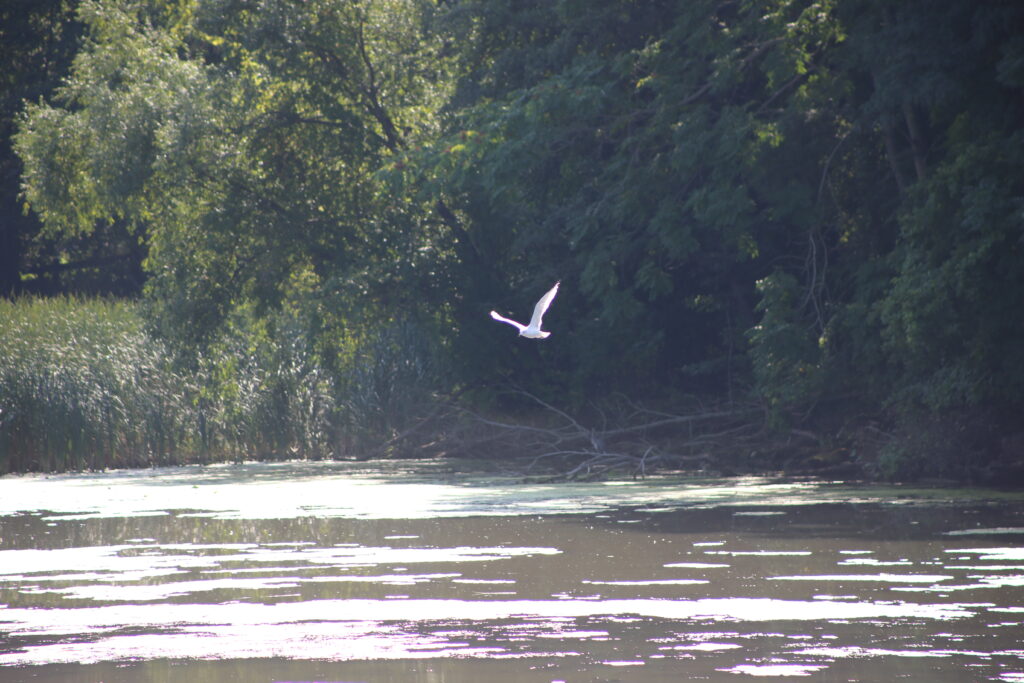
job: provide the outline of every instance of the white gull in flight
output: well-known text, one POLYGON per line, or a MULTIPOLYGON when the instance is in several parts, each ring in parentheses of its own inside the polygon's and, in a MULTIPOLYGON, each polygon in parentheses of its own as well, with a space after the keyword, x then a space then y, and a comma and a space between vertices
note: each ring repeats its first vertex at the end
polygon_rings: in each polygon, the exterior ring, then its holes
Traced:
POLYGON ((556 295, 561 282, 557 282, 536 304, 532 316, 528 325, 524 325, 518 322, 504 317, 492 310, 489 315, 495 320, 503 322, 513 326, 517 328, 520 336, 537 339, 547 338, 551 332, 541 330, 542 318, 556 295))

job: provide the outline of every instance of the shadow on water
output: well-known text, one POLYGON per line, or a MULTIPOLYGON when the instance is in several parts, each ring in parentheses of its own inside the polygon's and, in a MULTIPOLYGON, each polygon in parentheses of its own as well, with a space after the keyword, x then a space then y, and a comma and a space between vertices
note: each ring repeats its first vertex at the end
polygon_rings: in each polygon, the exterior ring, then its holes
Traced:
POLYGON ((1024 681, 1024 649, 1018 642, 1024 614, 1024 499, 981 492, 888 489, 777 480, 671 480, 574 485, 518 485, 507 479, 401 466, 391 473, 360 466, 299 463, 90 475, 0 478, 0 681, 493 681, 733 681, 740 677, 834 681, 967 680, 1024 681))

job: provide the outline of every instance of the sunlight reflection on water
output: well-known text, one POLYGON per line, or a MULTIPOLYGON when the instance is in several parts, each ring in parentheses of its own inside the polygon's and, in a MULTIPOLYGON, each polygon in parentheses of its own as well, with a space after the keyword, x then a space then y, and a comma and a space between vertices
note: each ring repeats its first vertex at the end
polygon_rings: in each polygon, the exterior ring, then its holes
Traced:
POLYGON ((890 680, 899 674, 927 681, 1013 680, 1024 667, 1018 634, 1024 623, 1024 547, 1015 544, 1024 516, 1024 501, 973 504, 951 491, 913 494, 893 489, 763 479, 630 481, 580 484, 519 484, 510 478, 417 471, 406 463, 389 473, 349 464, 285 463, 53 476, 0 477, 0 667, 46 681, 218 681, 218 673, 203 662, 234 662, 246 680, 267 680, 262 668, 273 665, 285 672, 333 671, 315 680, 431 681, 500 683, 617 678, 641 681, 827 676, 840 680, 890 680), (176 662, 153 677, 137 675, 149 662, 176 662), (430 661, 430 668, 412 677, 403 661, 430 661), (343 675, 368 662, 381 663, 371 674, 343 675), (75 663, 82 679, 68 678, 62 663, 75 663))
MULTIPOLYGON (((749 477, 732 480, 682 480, 656 476, 647 480, 560 484, 521 484, 515 478, 486 475, 462 475, 455 484, 440 480, 430 464, 413 461, 385 476, 363 464, 310 462, 256 463, 114 471, 98 474, 25 475, 0 477, 0 515, 34 511, 50 512, 48 519, 67 520, 167 514, 172 511, 219 519, 268 519, 307 516, 383 519, 391 518, 414 519, 475 515, 588 514, 625 505, 685 504, 689 506, 733 505, 788 506, 838 501, 892 501, 891 494, 836 483, 797 481, 781 482, 762 477, 749 477)), ((764 509, 738 513, 754 517, 773 517, 784 513, 764 509)))
MULTIPOLYGON (((373 600, 333 600, 267 605, 237 603, 218 605, 163 605, 158 612, 141 605, 111 606, 58 611, 9 609, 3 614, 11 635, 54 636, 89 633, 110 635, 89 643, 54 643, 0 656, 0 664, 7 665, 59 661, 95 661, 128 659, 146 651, 146 657, 159 657, 171 652, 182 658, 204 658, 214 646, 222 657, 249 657, 322 658, 330 647, 334 657, 351 658, 412 656, 426 645, 416 634, 386 624, 425 621, 458 622, 516 618, 542 623, 550 619, 633 615, 663 619, 699 619, 713 621, 775 621, 780 613, 793 620, 908 618, 948 620, 971 616, 975 613, 957 605, 804 602, 763 599, 732 598, 692 600, 595 600, 515 601, 411 600, 384 602, 373 600), (172 629, 169 633, 118 635, 121 631, 172 629)), ((436 644, 435 636, 426 640, 436 644)))

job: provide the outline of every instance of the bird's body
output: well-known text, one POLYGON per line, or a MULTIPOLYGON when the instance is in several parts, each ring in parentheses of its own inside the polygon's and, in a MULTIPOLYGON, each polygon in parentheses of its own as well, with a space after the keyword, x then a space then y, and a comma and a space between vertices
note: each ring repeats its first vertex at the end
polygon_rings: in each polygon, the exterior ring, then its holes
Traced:
POLYGON ((557 293, 560 283, 558 281, 536 304, 532 316, 528 325, 524 325, 520 323, 502 316, 495 311, 491 310, 490 315, 493 319, 513 326, 517 328, 519 332, 519 336, 536 339, 543 339, 549 336, 550 332, 541 330, 542 320, 543 316, 557 293))

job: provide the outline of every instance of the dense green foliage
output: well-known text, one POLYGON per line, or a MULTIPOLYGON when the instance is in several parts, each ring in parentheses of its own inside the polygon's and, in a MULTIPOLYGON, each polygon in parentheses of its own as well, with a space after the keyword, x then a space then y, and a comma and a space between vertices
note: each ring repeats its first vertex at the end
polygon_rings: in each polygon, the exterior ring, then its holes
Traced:
MULTIPOLYGON (((140 237, 147 247, 146 321, 188 368, 218 349, 230 367, 237 352, 226 340, 260 337, 282 349, 293 342, 342 406, 361 370, 367 383, 378 365, 390 380, 442 389, 482 386, 508 374, 536 393, 580 402, 606 392, 756 396, 774 427, 796 426, 836 398, 905 423, 954 410, 1014 415, 1024 386, 1024 131, 1024 5, 997 0, 770 0, 757 2, 578 0, 310 0, 82 0, 77 13, 87 32, 64 87, 25 110, 15 142, 25 166, 23 193, 50 235, 89 242, 115 227, 140 237), (523 312, 558 278, 565 283, 549 317, 553 338, 542 344, 520 344, 485 311, 523 312)), ((913 448, 893 451, 884 469, 889 475, 956 472, 948 458, 931 466, 913 448)), ((409 391, 378 399, 374 414, 408 413, 409 391)), ((328 420, 346 434, 359 424, 357 401, 328 420)), ((386 437, 395 424, 371 428, 386 437)))

